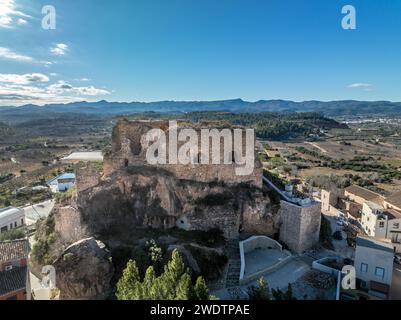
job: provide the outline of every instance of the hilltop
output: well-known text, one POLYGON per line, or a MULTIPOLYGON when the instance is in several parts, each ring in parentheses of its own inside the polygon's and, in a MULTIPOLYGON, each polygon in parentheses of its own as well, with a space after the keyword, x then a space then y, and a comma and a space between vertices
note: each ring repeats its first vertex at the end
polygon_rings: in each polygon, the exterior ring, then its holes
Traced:
POLYGON ((298 102, 283 100, 262 100, 254 102, 250 102, 239 99, 231 100, 209 101, 170 101, 148 102, 109 102, 104 100, 96 102, 87 102, 85 101, 66 104, 50 104, 43 106, 31 105, 27 105, 19 107, 0 107, 0 121, 7 122, 25 122, 28 118, 29 120, 42 119, 50 119, 58 117, 61 115, 71 117, 75 115, 89 115, 99 117, 107 117, 131 115, 139 113, 151 111, 165 113, 183 113, 199 111, 219 111, 248 113, 267 112, 318 112, 330 117, 345 116, 364 116, 369 115, 392 116, 401 116, 401 102, 377 101, 372 102, 368 101, 359 101, 349 100, 324 102, 320 101, 310 101, 298 102))

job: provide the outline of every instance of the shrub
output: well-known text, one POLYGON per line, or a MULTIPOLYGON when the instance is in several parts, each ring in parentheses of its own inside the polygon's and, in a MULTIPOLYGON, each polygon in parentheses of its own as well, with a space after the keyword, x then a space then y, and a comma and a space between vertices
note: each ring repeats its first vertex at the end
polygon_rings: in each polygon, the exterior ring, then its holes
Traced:
POLYGON ((257 282, 257 286, 251 286, 248 288, 248 292, 249 300, 271 300, 271 296, 269 288, 267 283, 264 277, 260 277, 258 281, 257 282))
POLYGON ((1 233, 0 236, 0 241, 4 241, 20 239, 25 238, 26 235, 24 230, 20 228, 18 229, 13 229, 4 233, 1 233))

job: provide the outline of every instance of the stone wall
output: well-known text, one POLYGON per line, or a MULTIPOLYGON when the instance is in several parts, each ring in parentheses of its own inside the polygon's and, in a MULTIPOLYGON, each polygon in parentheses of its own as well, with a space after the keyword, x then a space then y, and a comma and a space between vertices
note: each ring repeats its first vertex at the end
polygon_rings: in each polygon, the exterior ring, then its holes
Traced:
POLYGON ((82 223, 81 214, 79 211, 70 205, 62 207, 57 207, 54 209, 55 229, 58 235, 58 240, 64 245, 73 243, 79 240, 88 236, 88 233, 84 224, 82 223))
MULTIPOLYGON (((202 156, 201 144, 198 145, 199 153, 194 160, 195 164, 184 165, 182 164, 169 164, 169 156, 167 151, 167 164, 149 165, 146 160, 147 144, 144 135, 152 129, 161 129, 166 133, 167 145, 169 144, 169 121, 155 121, 149 122, 120 120, 113 129, 112 140, 112 150, 109 154, 105 155, 104 166, 104 175, 107 177, 116 173, 125 167, 134 165, 135 166, 139 165, 146 166, 159 167, 172 173, 176 176, 182 179, 193 180, 204 182, 219 181, 223 181, 228 184, 249 183, 262 188, 262 167, 255 151, 254 154, 254 169, 251 174, 242 176, 236 174, 236 169, 242 166, 234 162, 231 164, 224 164, 224 145, 223 139, 220 139, 220 164, 201 164, 197 163, 202 156)), ((199 136, 202 129, 209 129, 209 125, 197 125, 186 123, 179 123, 178 127, 178 131, 189 128, 194 129, 198 132, 199 136)), ((242 147, 245 155, 245 134, 243 134, 242 147)), ((178 142, 178 150, 185 142, 178 142)), ((208 158, 211 159, 211 147, 208 158)), ((233 128, 224 128, 228 129, 233 133, 233 128)), ((210 147, 213 142, 210 141, 210 147)), ((232 160, 232 154, 229 155, 232 160)))
POLYGON ((78 193, 95 186, 99 183, 102 175, 102 172, 91 163, 88 162, 85 167, 80 167, 76 168, 76 185, 77 191, 78 193))
POLYGON ((322 210, 326 211, 324 212, 329 212, 331 208, 332 207, 336 207, 337 205, 338 199, 338 195, 331 191, 327 191, 322 189, 321 192, 321 196, 322 210))
POLYGON ((291 250, 297 253, 301 253, 312 248, 318 243, 319 239, 321 220, 321 203, 317 202, 313 202, 309 205, 305 206, 298 206, 285 201, 281 201, 280 215, 281 219, 280 238, 291 250))
POLYGON ((264 236, 253 236, 241 242, 243 249, 244 254, 248 253, 254 250, 259 248, 266 249, 271 249, 269 248, 276 249, 282 251, 282 246, 276 241, 268 237, 264 236))

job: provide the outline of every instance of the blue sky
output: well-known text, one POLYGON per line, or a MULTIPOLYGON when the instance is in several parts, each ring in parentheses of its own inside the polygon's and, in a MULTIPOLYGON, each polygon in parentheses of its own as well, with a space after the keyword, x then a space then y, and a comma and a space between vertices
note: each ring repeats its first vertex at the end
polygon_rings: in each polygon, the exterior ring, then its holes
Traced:
POLYGON ((261 99, 320 100, 340 100, 344 99, 401 101, 401 0, 363 0, 359 1, 317 0, 131 0, 0 0, 0 105, 40 104, 81 100, 94 101, 104 99, 112 101, 209 100, 241 98, 252 102, 261 99), (57 30, 42 30, 41 25, 42 15, 41 10, 43 5, 53 5, 57 10, 57 30), (356 7, 357 30, 345 30, 341 29, 342 7, 348 3, 356 7))

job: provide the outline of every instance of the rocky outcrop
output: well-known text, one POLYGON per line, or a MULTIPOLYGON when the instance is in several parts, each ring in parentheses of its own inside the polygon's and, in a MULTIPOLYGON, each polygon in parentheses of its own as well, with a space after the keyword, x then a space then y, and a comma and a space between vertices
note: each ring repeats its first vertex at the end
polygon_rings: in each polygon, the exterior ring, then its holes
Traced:
POLYGON ((111 179, 79 193, 77 201, 77 208, 81 213, 82 221, 88 229, 91 234, 103 234, 108 233, 112 230, 118 230, 122 233, 138 226, 166 229, 176 227, 187 230, 202 230, 206 231, 213 228, 220 228, 228 239, 237 237, 240 229, 251 232, 258 232, 262 234, 273 234, 274 225, 267 208, 270 202, 268 197, 258 188, 247 184, 228 185, 218 182, 208 183, 181 179, 161 169, 155 169, 130 166, 111 179))
POLYGON ((111 288, 110 282, 114 271, 109 252, 106 248, 105 244, 92 238, 83 239, 66 248, 59 258, 53 263, 56 270, 56 285, 60 292, 60 299, 105 299, 110 292, 111 288))
MULTIPOLYGON (((96 299, 105 297, 110 290, 110 281, 113 275, 113 267, 109 260, 110 256, 103 243, 95 239, 103 240, 114 253, 120 248, 132 248, 136 246, 136 242, 147 237, 148 228, 167 230, 174 227, 185 230, 207 231, 219 228, 227 239, 237 239, 240 231, 271 236, 276 232, 275 218, 271 210, 269 197, 262 189, 262 170, 259 160, 255 161, 255 170, 250 176, 235 176, 236 164, 208 165, 150 165, 145 162, 144 157, 146 152, 141 141, 141 135, 154 126, 165 128, 166 123, 133 123, 123 120, 114 128, 112 150, 110 154, 106 155, 103 169, 104 175, 94 166, 89 164, 85 167, 77 170, 76 188, 77 192, 71 199, 56 206, 52 214, 57 242, 57 253, 63 252, 56 260, 57 284, 61 292, 60 299, 96 299)), ((213 274, 207 275, 208 269, 212 263, 219 269, 226 263, 224 254, 191 246, 184 247, 181 243, 173 243, 180 247, 195 273, 200 272, 213 279, 213 274)))

